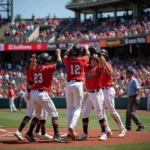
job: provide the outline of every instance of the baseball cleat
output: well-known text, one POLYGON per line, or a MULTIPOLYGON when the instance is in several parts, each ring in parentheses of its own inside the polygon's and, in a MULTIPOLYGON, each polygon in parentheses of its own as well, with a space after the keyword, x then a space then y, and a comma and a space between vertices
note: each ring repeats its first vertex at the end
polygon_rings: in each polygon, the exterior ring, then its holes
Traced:
POLYGON ((33 133, 33 136, 36 138, 40 138, 41 137, 41 133, 35 133, 37 132, 33 133))
POLYGON ((107 136, 112 136, 113 135, 112 131, 108 131, 106 132, 107 136))
POLYGON ((99 140, 103 141, 107 140, 107 134, 103 132, 99 138, 99 140))
POLYGON ((143 125, 144 126, 139 126, 137 130, 135 131, 140 131, 144 130, 145 126, 143 125))
POLYGON ((74 131, 74 129, 70 127, 68 129, 70 133, 70 136, 72 140, 75 140, 76 138, 74 131))
MULTIPOLYGON (((104 132, 106 133, 108 137, 112 136, 113 134, 111 130, 104 132)), ((100 134, 98 137, 100 137, 102 135, 100 134)))
POLYGON ((84 133, 84 132, 79 136, 78 135, 77 140, 82 140, 90 138, 87 136, 89 135, 84 133))
POLYGON ((52 140, 54 138, 46 133, 45 135, 41 135, 40 138, 40 140, 52 140))
POLYGON ((54 141, 62 143, 68 143, 68 141, 64 138, 63 138, 59 135, 54 135, 53 140, 54 141))
POLYGON ((14 134, 14 136, 15 136, 19 139, 17 140, 24 141, 23 136, 22 138, 22 133, 17 130, 14 134))
POLYGON ((124 129, 121 130, 119 136, 120 138, 124 137, 127 131, 128 130, 124 128, 124 129))
POLYGON ((31 133, 27 132, 25 136, 26 139, 30 142, 36 142, 36 141, 31 133))

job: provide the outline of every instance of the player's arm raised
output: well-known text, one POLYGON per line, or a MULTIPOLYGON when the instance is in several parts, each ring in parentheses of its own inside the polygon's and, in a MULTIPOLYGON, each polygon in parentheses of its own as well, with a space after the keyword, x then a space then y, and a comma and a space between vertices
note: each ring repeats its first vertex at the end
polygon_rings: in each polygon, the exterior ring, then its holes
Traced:
POLYGON ((110 64, 106 62, 108 61, 106 61, 104 56, 102 55, 100 56, 100 60, 101 62, 103 67, 105 67, 108 74, 111 75, 113 74, 113 67, 112 69, 111 65, 108 65, 110 64))
POLYGON ((72 50, 73 44, 71 42, 68 46, 68 48, 64 53, 64 57, 67 56, 72 56, 72 50))
POLYGON ((62 65, 61 50, 60 49, 56 49, 57 60, 56 63, 56 69, 60 68, 62 65))
POLYGON ((36 54, 33 54, 32 56, 32 60, 30 64, 29 69, 33 69, 34 64, 35 66, 36 60, 36 54))
POLYGON ((89 46, 87 45, 84 46, 85 51, 85 55, 89 57, 87 58, 90 58, 90 55, 89 46))

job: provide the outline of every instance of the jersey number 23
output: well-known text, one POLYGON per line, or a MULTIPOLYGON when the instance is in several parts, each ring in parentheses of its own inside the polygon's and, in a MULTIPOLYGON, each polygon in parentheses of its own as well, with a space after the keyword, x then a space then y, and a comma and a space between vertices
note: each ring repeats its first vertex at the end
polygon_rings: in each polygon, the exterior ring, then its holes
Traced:
POLYGON ((42 73, 37 73, 39 74, 34 74, 34 82, 37 83, 42 83, 43 82, 43 78, 42 73))

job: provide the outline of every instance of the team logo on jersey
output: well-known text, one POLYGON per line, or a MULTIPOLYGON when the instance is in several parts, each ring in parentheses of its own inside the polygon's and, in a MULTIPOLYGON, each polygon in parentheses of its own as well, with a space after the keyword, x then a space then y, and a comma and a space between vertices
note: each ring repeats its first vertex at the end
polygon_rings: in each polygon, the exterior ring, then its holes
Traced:
POLYGON ((91 72, 93 73, 89 73, 85 74, 85 78, 89 78, 97 75, 97 72, 91 72))

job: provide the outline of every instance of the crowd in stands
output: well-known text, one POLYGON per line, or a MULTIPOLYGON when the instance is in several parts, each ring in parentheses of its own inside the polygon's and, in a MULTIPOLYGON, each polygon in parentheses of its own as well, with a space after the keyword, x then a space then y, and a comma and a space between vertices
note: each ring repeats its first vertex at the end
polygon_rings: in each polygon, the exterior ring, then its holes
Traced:
MULTIPOLYGON (((48 42, 51 38, 55 36, 57 37, 56 41, 73 41, 78 39, 79 40, 91 40, 109 38, 127 37, 141 35, 150 34, 150 13, 149 11, 145 12, 143 11, 140 18, 134 18, 130 15, 124 14, 122 17, 112 18, 108 15, 108 17, 99 19, 98 23, 95 24, 91 18, 87 19, 83 22, 77 25, 70 31, 66 31, 63 35, 61 32, 71 20, 70 18, 66 19, 58 19, 54 13, 53 17, 50 13, 47 17, 43 18, 38 18, 33 14, 31 18, 31 19, 26 20, 20 19, 22 20, 12 20, 10 24, 10 27, 4 31, 4 37, 0 39, 0 42, 9 43, 19 43, 40 42, 48 42), (31 35, 38 25, 39 26, 43 26, 47 26, 47 27, 39 29, 39 36, 34 38, 31 40, 29 40, 30 35, 31 35)), ((81 1, 77 0, 77 3, 81 1)), ((1 23, 1 18, 0 20, 0 25, 1 23)))
POLYGON ((1 42, 8 43, 21 43, 38 42, 47 42, 48 39, 52 37, 57 35, 69 22, 71 20, 67 19, 58 19, 55 14, 54 14, 53 18, 50 13, 47 17, 43 18, 36 18, 36 17, 33 13, 32 18, 33 19, 27 19, 23 20, 23 19, 16 20, 12 20, 10 24, 10 27, 5 30, 4 33, 4 37, 0 39, 1 42), (30 35, 31 35, 36 28, 39 26, 45 26, 45 28, 43 29, 39 29, 39 36, 34 38, 31 40, 29 40, 30 35))
POLYGON ((67 32, 64 34, 59 36, 57 40, 60 41, 72 41, 77 39, 84 40, 100 39, 107 38, 129 37, 132 36, 143 35, 150 34, 150 13, 148 10, 147 12, 143 12, 141 17, 139 18, 133 18, 132 15, 130 15, 124 14, 124 16, 116 19, 112 18, 109 16, 105 19, 101 19, 99 23, 100 23, 100 26, 97 27, 90 31, 89 28, 95 25, 93 21, 91 19, 87 19, 83 22, 79 24, 71 31, 67 32))
MULTIPOLYGON (((138 58, 128 58, 128 60, 122 60, 117 57, 115 57, 112 59, 110 59, 110 63, 112 64, 114 69, 113 80, 113 85, 116 91, 116 96, 121 93, 126 89, 127 84, 126 73, 126 69, 131 67, 134 68, 134 75, 138 80, 140 83, 142 87, 142 95, 140 96, 146 96, 146 90, 150 85, 150 57, 142 57, 142 56, 138 58)), ((16 95, 16 97, 19 89, 23 91, 27 90, 26 89, 26 77, 24 72, 24 68, 25 64, 22 60, 20 63, 16 64, 9 63, 1 64, 0 67, 0 87, 1 85, 0 92, 0 98, 7 98, 8 96, 8 86, 9 82, 12 85, 16 95)), ((66 77, 66 73, 65 69, 61 68, 59 72, 55 72, 53 81, 52 82, 52 88, 50 94, 52 97, 59 96, 65 96, 66 77)))

